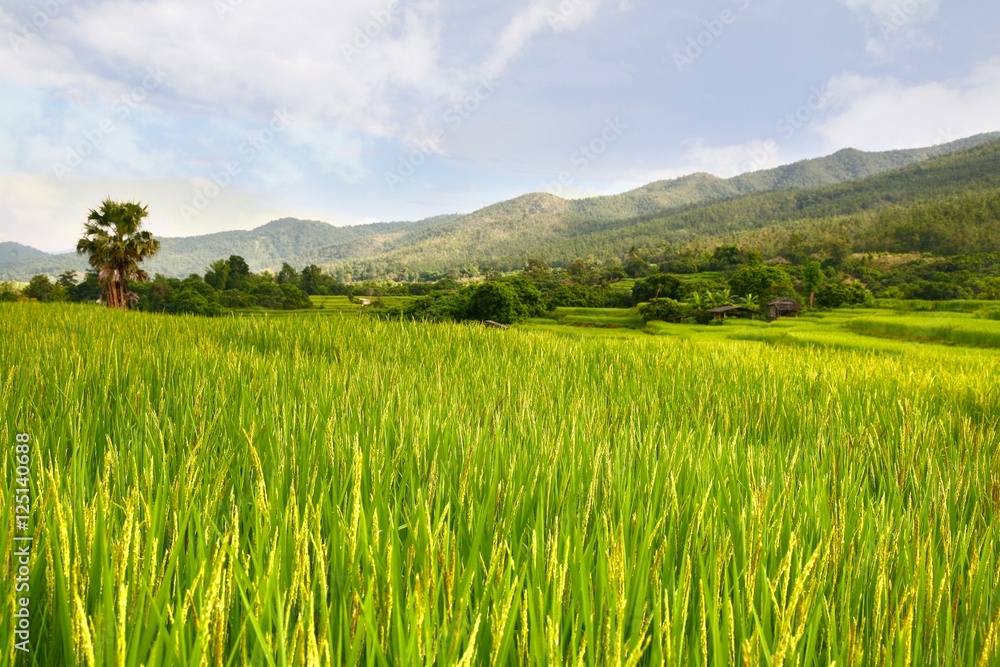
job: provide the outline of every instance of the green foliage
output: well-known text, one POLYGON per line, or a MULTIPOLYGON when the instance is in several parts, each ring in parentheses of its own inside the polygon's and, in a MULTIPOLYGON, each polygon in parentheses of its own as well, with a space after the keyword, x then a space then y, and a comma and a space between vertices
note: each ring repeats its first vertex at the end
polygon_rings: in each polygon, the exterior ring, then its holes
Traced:
POLYGON ((13 302, 18 300, 21 295, 21 290, 13 282, 0 282, 0 302, 13 302))
POLYGON ((22 291, 23 296, 43 302, 47 300, 53 288, 53 284, 49 277, 44 275, 37 275, 31 278, 29 283, 22 291))
POLYGON ((277 282, 280 284, 285 284, 294 285, 297 287, 301 287, 301 278, 300 274, 296 269, 286 262, 284 262, 277 276, 277 282))
POLYGON ((641 280, 637 280, 632 290, 632 300, 635 305, 657 299, 678 299, 681 284, 678 279, 670 275, 658 273, 641 280))
POLYGON ((684 316, 684 309, 681 303, 671 298, 658 298, 645 303, 639 307, 639 314, 646 323, 653 321, 658 321, 667 322, 678 321, 684 316))
MULTIPOLYGON (((53 283, 47 275, 35 275, 20 293, 21 296, 43 302, 68 302, 71 297, 71 291, 61 282, 53 283)), ((4 301, 16 301, 18 295, 17 290, 11 285, 5 289, 9 295, 0 299, 4 301)))
POLYGON ((873 305, 874 301, 872 294, 865 286, 859 283, 835 282, 828 282, 819 287, 816 293, 816 305, 822 308, 837 308, 846 306, 873 305))
POLYGON ((777 296, 789 296, 795 293, 792 279, 786 270, 779 266, 757 264, 744 266, 734 272, 728 281, 733 293, 738 296, 757 295, 765 299, 777 296))
MULTIPOLYGON (((70 294, 70 300, 74 302, 95 303, 101 298, 102 288, 96 271, 91 270, 84 273, 84 279, 69 290, 70 294)), ((141 292, 143 285, 139 284, 134 286, 135 290, 141 292)))
POLYGON ((753 249, 749 250, 745 250, 735 245, 721 245, 714 250, 710 260, 707 264, 706 268, 711 271, 732 271, 742 266, 762 263, 763 258, 759 250, 753 249))
POLYGON ((60 274, 56 282, 60 285, 70 290, 77 286, 78 282, 76 276, 77 275, 75 271, 66 271, 60 274))
POLYGON ((524 318, 517 292, 513 286, 507 283, 497 281, 482 284, 475 289, 470 298, 466 318, 480 321, 491 320, 505 324, 512 324, 524 318))
POLYGON ((820 263, 816 261, 810 261, 805 267, 803 275, 803 282, 806 289, 810 292, 814 292, 822 285, 825 280, 825 276, 822 270, 820 263))
POLYGON ((251 270, 244 258, 238 255, 231 255, 228 259, 229 270, 226 285, 227 289, 241 289, 245 288, 251 275, 251 270))
POLYGON ((223 291, 227 289, 230 275, 232 271, 231 264, 228 260, 220 259, 212 262, 204 277, 205 282, 218 291, 223 291))

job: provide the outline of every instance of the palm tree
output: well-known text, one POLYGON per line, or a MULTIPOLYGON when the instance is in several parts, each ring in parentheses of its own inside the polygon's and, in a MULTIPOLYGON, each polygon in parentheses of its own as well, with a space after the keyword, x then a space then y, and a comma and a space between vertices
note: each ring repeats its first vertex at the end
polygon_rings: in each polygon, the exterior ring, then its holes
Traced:
POLYGON ((748 294, 744 297, 736 299, 737 305, 739 305, 746 309, 755 311, 758 310, 760 305, 757 296, 753 294, 748 294))
POLYGON ((147 207, 133 202, 115 202, 109 198, 104 200, 98 210, 90 210, 83 237, 77 244, 77 253, 89 255, 89 264, 97 270, 102 292, 102 302, 109 307, 123 309, 129 307, 138 297, 128 288, 131 282, 147 282, 148 274, 138 267, 140 263, 158 252, 160 244, 148 231, 141 231, 143 220, 148 214, 147 207))

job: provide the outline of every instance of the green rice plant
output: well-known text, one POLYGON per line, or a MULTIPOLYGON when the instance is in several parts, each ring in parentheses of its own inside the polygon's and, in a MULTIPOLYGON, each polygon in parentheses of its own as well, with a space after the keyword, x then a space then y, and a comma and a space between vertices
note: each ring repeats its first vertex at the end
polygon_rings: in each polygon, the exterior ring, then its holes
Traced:
POLYGON ((939 301, 917 300, 876 299, 875 303, 877 308, 892 309, 907 312, 950 312, 969 313, 974 312, 985 307, 1000 306, 1000 302, 981 300, 961 300, 939 301))
POLYGON ((935 317, 931 318, 911 316, 907 317, 898 316, 892 317, 860 318, 852 320, 846 325, 852 331, 867 335, 977 347, 1000 348, 1000 325, 996 321, 954 315, 946 317, 935 317))
MULTIPOLYGON (((994 665, 1000 658, 1000 358, 993 350, 952 350, 898 340, 898 354, 728 339, 722 326, 707 337, 570 337, 542 330, 383 322, 361 317, 223 318, 166 317, 73 305, 0 304, 0 439, 12 445, 15 433, 32 434, 32 653, 15 653, 11 613, 0 614, 0 652, 4 664, 55 665, 549 665, 994 665)), ((12 517, 14 459, 5 453, 0 510, 12 517)), ((802 325, 802 333, 854 336, 834 317, 802 325)), ((14 606, 13 577, 0 577, 4 610, 14 606)), ((0 548, 12 552, 12 524, 2 521, 0 548)))

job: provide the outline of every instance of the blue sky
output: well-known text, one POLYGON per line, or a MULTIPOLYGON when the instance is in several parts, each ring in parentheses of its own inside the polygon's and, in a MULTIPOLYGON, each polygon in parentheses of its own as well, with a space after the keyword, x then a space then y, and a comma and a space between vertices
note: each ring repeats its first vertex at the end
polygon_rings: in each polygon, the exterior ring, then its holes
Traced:
POLYGON ((724 177, 830 153, 845 147, 879 150, 930 145, 1000 128, 1000 4, 946 0, 733 0, 661 2, 638 0, 290 0, 0 0, 0 240, 17 241, 53 252, 73 247, 88 210, 106 196, 140 200, 150 206, 149 230, 166 237, 253 228, 281 216, 317 219, 336 224, 418 219, 442 213, 465 212, 528 192, 547 191, 566 197, 617 193, 657 180, 704 170, 724 177))

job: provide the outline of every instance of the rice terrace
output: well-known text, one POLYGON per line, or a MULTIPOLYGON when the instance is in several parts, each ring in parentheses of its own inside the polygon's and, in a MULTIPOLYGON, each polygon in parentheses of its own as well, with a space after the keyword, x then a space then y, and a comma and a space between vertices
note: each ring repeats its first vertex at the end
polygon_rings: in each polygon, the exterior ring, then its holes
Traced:
MULTIPOLYGON (((606 338, 531 330, 498 331, 460 325, 383 322, 358 316, 210 319, 121 312, 74 305, 3 304, 0 322, 2 432, 31 432, 35 544, 30 575, 34 632, 44 635, 32 664, 701 664, 995 664, 1000 623, 998 438, 1000 358, 995 340, 977 348, 864 337, 837 326, 824 333, 821 319, 781 328, 748 327, 747 336, 606 338)), ((14 598, 13 579, 2 580, 5 600, 14 598)), ((4 660, 15 655, 8 624, 4 660)))

